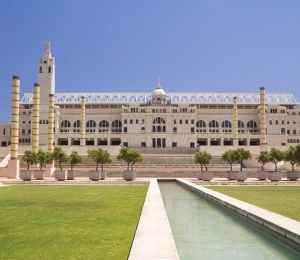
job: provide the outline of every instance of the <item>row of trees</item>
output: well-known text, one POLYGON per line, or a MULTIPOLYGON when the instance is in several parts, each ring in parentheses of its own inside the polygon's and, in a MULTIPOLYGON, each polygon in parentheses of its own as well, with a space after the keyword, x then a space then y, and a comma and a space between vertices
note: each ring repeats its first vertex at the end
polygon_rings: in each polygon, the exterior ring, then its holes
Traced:
MULTIPOLYGON (((300 144, 296 146, 290 146, 286 151, 282 151, 276 148, 271 148, 270 152, 266 151, 261 151, 257 158, 258 162, 261 163, 262 170, 264 170, 264 166, 269 162, 274 163, 275 167, 275 171, 277 171, 277 166, 280 161, 286 161, 290 162, 293 172, 295 165, 300 165, 300 144)), ((249 150, 242 148, 238 148, 233 150, 231 149, 228 150, 221 155, 221 160, 228 162, 230 166, 230 170, 232 171, 232 167, 234 163, 240 164, 240 169, 242 172, 243 162, 249 159, 253 156, 252 155, 249 150)), ((201 152, 195 152, 195 162, 201 164, 201 172, 203 169, 203 165, 207 170, 207 166, 212 159, 212 155, 208 152, 205 151, 201 152)))
POLYGON ((39 164, 41 171, 46 164, 50 164, 54 161, 58 163, 60 167, 61 171, 62 169, 62 164, 67 162, 70 163, 71 169, 72 170, 75 165, 82 162, 82 158, 76 151, 72 151, 71 155, 67 155, 66 152, 61 149, 61 147, 55 147, 53 153, 49 152, 46 152, 41 149, 38 149, 38 153, 26 150, 23 157, 22 156, 22 160, 26 162, 28 171, 30 166, 35 164, 39 164))
MULTIPOLYGON (((63 163, 69 163, 72 171, 75 165, 82 162, 82 158, 76 151, 72 151, 71 155, 67 155, 65 151, 63 151, 61 147, 55 147, 53 153, 43 151, 42 149, 39 149, 37 153, 30 151, 25 151, 24 156, 21 158, 26 162, 28 171, 31 165, 38 164, 40 165, 40 171, 45 166, 55 161, 59 166, 61 171, 63 163)), ((142 157, 139 150, 126 147, 122 147, 117 157, 118 160, 122 160, 126 162, 128 171, 130 166, 132 171, 133 165, 137 163, 142 161, 142 157)), ((100 164, 103 172, 104 164, 111 163, 111 158, 109 153, 105 150, 100 148, 98 149, 88 149, 88 157, 92 158, 96 165, 96 170, 98 170, 100 164)))
POLYGON ((260 152, 259 156, 257 158, 258 162, 261 163, 262 170, 264 170, 264 168, 265 164, 269 162, 274 163, 275 167, 275 171, 277 171, 277 166, 280 161, 289 161, 292 167, 292 171, 294 171, 294 166, 296 165, 300 165, 300 144, 296 146, 290 146, 287 150, 283 151, 280 150, 275 148, 271 148, 270 152, 264 151, 260 152))

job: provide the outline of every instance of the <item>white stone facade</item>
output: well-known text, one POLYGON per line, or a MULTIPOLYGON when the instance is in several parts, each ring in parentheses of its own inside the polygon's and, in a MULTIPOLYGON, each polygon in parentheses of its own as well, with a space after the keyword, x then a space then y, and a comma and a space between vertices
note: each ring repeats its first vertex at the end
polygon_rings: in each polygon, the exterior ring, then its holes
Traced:
MULTIPOLYGON (((185 93, 165 93, 159 83, 152 93, 131 93, 122 95, 115 93, 75 93, 55 93, 55 59, 51 56, 50 43, 46 43, 44 54, 39 63, 39 84, 41 88, 39 141, 41 147, 47 145, 49 94, 55 94, 55 130, 54 141, 55 145, 80 146, 81 130, 81 96, 86 96, 85 117, 85 143, 86 147, 95 146, 114 146, 125 145, 138 148, 142 147, 169 148, 174 147, 193 148, 214 151, 218 153, 230 147, 234 148, 233 123, 233 97, 237 95, 238 133, 237 145, 251 147, 255 150, 260 146, 260 126, 259 93, 249 94, 237 93, 233 94, 185 93)), ((271 147, 283 147, 299 143, 300 137, 300 107, 291 94, 266 94, 266 111, 267 145, 271 147)), ((20 110, 19 145, 30 145, 32 129, 32 94, 26 93, 21 100, 20 110)), ((10 124, 0 124, 0 145, 4 147, 9 145, 10 124)))

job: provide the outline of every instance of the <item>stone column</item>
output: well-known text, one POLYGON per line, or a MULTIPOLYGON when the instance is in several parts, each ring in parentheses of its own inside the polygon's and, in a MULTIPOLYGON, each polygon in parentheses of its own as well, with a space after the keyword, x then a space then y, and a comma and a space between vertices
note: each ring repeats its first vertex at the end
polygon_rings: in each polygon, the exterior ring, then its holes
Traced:
POLYGON ((80 132, 81 134, 80 145, 85 145, 86 141, 85 136, 86 129, 85 128, 86 124, 85 126, 85 98, 83 95, 81 98, 81 128, 80 132))
POLYGON ((263 151, 267 150, 266 130, 266 121, 265 104, 265 88, 261 87, 260 90, 260 139, 261 151, 263 151))
POLYGON ((207 145, 210 146, 210 144, 211 138, 207 138, 207 145))
POLYGON ((234 97, 233 102, 233 146, 238 146, 238 120, 237 103, 237 97, 234 97))
POLYGON ((20 78, 17 76, 13 76, 12 83, 12 100, 11 121, 11 132, 10 143, 11 141, 10 150, 10 159, 8 162, 6 173, 8 178, 19 178, 19 166, 18 153, 19 131, 19 108, 20 86, 20 78))
POLYGON ((53 152, 54 136, 54 94, 49 94, 49 108, 48 125, 48 150, 49 152, 53 152))
POLYGON ((40 96, 40 88, 39 84, 35 83, 34 86, 33 106, 33 113, 32 132, 32 152, 38 152, 39 144, 39 114, 40 96))
POLYGON ((107 145, 110 145, 110 142, 111 138, 107 138, 107 145))

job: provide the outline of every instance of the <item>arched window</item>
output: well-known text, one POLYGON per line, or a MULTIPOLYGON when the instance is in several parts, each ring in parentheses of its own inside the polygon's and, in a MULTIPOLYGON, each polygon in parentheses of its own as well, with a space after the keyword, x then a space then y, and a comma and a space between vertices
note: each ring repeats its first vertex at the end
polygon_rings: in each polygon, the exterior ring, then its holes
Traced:
POLYGON ((222 122, 222 128, 231 128, 232 126, 230 121, 226 120, 222 122))
POLYGON ((100 120, 99 127, 99 132, 108 132, 109 130, 109 124, 107 120, 102 120, 101 122, 100 120))
POLYGON ((81 121, 80 120, 76 120, 73 124, 73 127, 76 128, 80 128, 81 124, 81 121))
POLYGON ((120 120, 114 120, 112 123, 112 125, 111 132, 115 132, 115 133, 117 132, 118 133, 122 132, 122 124, 120 120))
POLYGON ((206 123, 202 120, 200 120, 196 122, 196 127, 205 128, 206 127, 206 123))
POLYGON ((244 123, 240 120, 238 120, 238 128, 244 128, 244 123))
POLYGON ((86 127, 91 128, 95 128, 96 126, 96 122, 93 120, 89 120, 88 122, 87 120, 86 127))
POLYGON ((157 104, 161 104, 161 99, 159 97, 157 100, 157 104))
POLYGON ((71 127, 71 125, 70 121, 66 120, 65 120, 61 122, 61 127, 64 128, 62 127, 67 128, 71 127))
POLYGON ((255 121, 251 120, 249 122, 248 120, 247 127, 248 128, 257 128, 257 125, 255 121))
POLYGON ((218 128, 219 127, 219 123, 215 120, 213 120, 209 122, 209 127, 212 128, 218 128))
POLYGON ((153 122, 152 128, 152 132, 166 132, 166 128, 165 121, 163 118, 159 117, 158 117, 154 119, 153 122))

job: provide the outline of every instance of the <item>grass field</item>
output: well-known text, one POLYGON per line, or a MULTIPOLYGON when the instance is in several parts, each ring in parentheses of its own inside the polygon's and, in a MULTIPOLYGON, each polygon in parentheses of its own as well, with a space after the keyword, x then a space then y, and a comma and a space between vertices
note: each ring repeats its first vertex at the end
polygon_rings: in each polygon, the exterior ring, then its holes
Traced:
POLYGON ((123 259, 127 259, 133 239, 148 187, 144 186, 12 186, 0 188, 0 259, 123 259))
POLYGON ((214 187, 205 187, 210 189, 224 194, 260 207, 279 214, 290 218, 295 220, 300 221, 300 209, 299 205, 300 193, 300 186, 278 187, 260 187, 246 186, 240 187, 216 186, 214 187))

